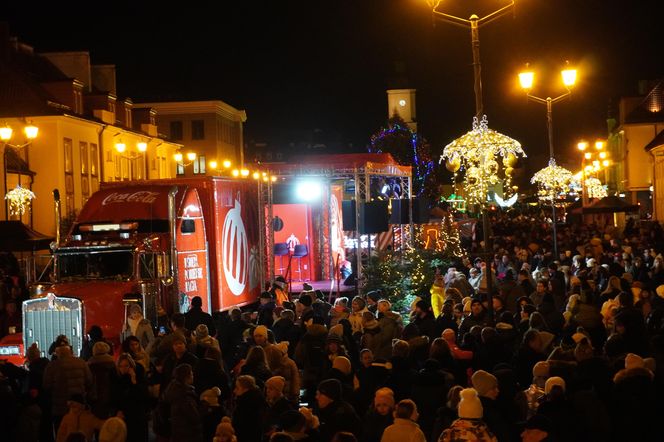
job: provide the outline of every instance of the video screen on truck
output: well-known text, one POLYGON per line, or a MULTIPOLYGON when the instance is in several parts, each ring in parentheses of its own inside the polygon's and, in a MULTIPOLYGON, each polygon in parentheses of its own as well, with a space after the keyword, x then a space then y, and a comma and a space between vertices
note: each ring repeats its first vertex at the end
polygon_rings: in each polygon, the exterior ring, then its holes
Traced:
POLYGON ((101 279, 122 280, 129 279, 133 273, 133 254, 129 251, 114 251, 112 252, 97 252, 70 254, 62 254, 57 256, 58 272, 60 280, 101 279))

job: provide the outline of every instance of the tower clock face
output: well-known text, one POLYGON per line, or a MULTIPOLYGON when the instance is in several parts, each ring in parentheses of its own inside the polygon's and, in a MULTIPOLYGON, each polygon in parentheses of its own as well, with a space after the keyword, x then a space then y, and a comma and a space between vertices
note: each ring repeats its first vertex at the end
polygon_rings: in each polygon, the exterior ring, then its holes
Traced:
POLYGON ((402 99, 400 100, 398 101, 400 102, 398 102, 401 107, 405 107, 406 105, 406 100, 402 99))

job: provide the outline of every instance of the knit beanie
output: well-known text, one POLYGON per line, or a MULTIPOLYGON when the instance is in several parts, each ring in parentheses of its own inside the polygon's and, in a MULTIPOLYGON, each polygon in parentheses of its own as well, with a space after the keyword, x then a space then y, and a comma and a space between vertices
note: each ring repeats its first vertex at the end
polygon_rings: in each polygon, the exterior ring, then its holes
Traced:
POLYGON ((200 338, 204 338, 209 336, 209 331, 208 327, 204 324, 200 324, 196 327, 195 331, 196 337, 200 339, 200 338))
POLYGON ((270 387, 278 391, 283 393, 283 390, 285 386, 286 381, 284 377, 282 376, 273 376, 271 377, 265 381, 265 385, 266 387, 270 387))
POLYGON ((658 286, 655 291, 657 295, 661 298, 664 298, 664 284, 658 286))
POLYGON ((465 388, 460 393, 460 401, 458 405, 458 414, 459 418, 472 419, 481 419, 483 416, 483 408, 477 392, 474 388, 465 388))
POLYGON ((221 394, 221 390, 217 387, 213 387, 202 392, 200 396, 200 400, 205 400, 209 405, 214 406, 220 405, 218 399, 221 394))
POLYGON ((263 336, 267 338, 268 336, 268 331, 267 327, 263 325, 256 326, 253 332, 253 336, 263 336))
POLYGON ((625 358, 625 369, 642 368, 645 366, 643 358, 637 355, 632 353, 628 353, 625 358))
POLYGON ((95 356, 107 354, 110 352, 110 346, 106 343, 101 341, 94 343, 92 351, 94 357, 95 356))
POLYGON ((532 373, 534 378, 535 377, 548 377, 550 372, 550 367, 549 362, 545 361, 539 361, 534 365, 532 373))
POLYGON ((217 425, 216 432, 216 436, 224 436, 227 438, 231 438, 235 436, 235 431, 232 425, 231 419, 227 416, 222 418, 221 423, 217 425))
POLYGON ((342 356, 336 356, 332 362, 332 368, 337 369, 345 375, 349 375, 352 369, 350 360, 346 357, 342 356))
POLYGON ((561 377, 555 376, 554 376, 547 379, 544 390, 545 390, 545 394, 550 394, 550 393, 553 388, 553 387, 558 386, 562 388, 563 392, 566 390, 566 385, 565 381, 561 377))
POLYGON ((473 374, 471 379, 473 387, 476 391, 479 396, 486 396, 487 393, 498 386, 497 380, 495 376, 483 370, 478 370, 473 374))
POLYGON ((335 379, 328 379, 319 383, 317 390, 322 394, 334 401, 340 400, 342 396, 342 386, 339 380, 335 379))
POLYGON ((99 437, 99 442, 125 442, 127 434, 127 428, 125 422, 121 418, 115 417, 110 417, 105 421, 100 430, 99 437))

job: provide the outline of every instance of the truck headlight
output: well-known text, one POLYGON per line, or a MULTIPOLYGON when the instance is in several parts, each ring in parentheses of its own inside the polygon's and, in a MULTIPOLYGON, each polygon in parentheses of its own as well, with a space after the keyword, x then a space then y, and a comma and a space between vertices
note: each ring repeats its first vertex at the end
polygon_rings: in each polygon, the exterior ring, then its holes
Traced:
POLYGON ((20 354, 20 350, 19 346, 0 346, 0 356, 7 356, 18 355, 20 354))

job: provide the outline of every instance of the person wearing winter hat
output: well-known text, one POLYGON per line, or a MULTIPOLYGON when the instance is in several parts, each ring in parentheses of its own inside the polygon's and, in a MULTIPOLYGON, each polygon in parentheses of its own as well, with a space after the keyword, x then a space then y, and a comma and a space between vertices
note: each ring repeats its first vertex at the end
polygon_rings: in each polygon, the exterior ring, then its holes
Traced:
POLYGON ((497 378, 493 375, 483 370, 478 370, 473 374, 471 379, 473 387, 477 392, 480 397, 485 397, 496 400, 499 392, 497 378))
POLYGON ((275 277, 272 286, 270 290, 271 296, 275 301, 277 306, 282 306, 284 302, 289 301, 288 288, 288 284, 286 280, 283 276, 280 275, 275 277))
POLYGON ((254 339, 254 343, 257 345, 262 346, 266 345, 268 340, 268 328, 264 325, 259 325, 254 328, 252 335, 254 339))
POLYGON ((544 389, 546 382, 550 375, 550 365, 548 361, 539 361, 534 366, 532 371, 533 375, 533 382, 530 387, 524 390, 527 406, 527 417, 530 417, 536 414, 538 408, 541 400, 545 395, 544 389))
POLYGON ((506 419, 500 405, 497 400, 499 392, 498 380, 494 375, 483 370, 478 370, 471 377, 472 386, 476 390, 483 408, 483 420, 494 435, 500 440, 509 440, 509 436, 511 432, 510 423, 506 419))
POLYGON ((319 440, 322 442, 329 442, 338 431, 348 431, 354 434, 360 434, 361 428, 361 424, 360 420, 352 406, 346 402, 342 400, 342 385, 340 381, 336 379, 326 379, 318 384, 316 396, 316 400, 318 405, 318 416, 320 424, 320 436, 319 440))
POLYGON ((265 381, 265 398, 268 405, 267 420, 268 431, 274 431, 279 427, 280 417, 284 412, 294 409, 294 405, 284 396, 284 388, 286 384, 286 379, 282 376, 274 376, 265 381))
POLYGON ((125 422, 121 418, 117 417, 111 417, 106 420, 102 426, 99 433, 99 442, 125 442, 127 435, 127 428, 125 422))
POLYGON ((377 310, 377 304, 379 300, 383 297, 381 290, 372 290, 374 291, 369 291, 367 294, 367 309, 371 312, 375 314, 377 310))
POLYGON ((200 400, 203 401, 212 406, 219 406, 219 396, 221 395, 221 391, 218 387, 214 387, 203 391, 200 395, 200 400))
POLYGON ((339 380, 333 379, 328 379, 319 383, 317 390, 316 398, 319 403, 319 408, 325 408, 328 404, 341 399, 342 395, 342 386, 339 380))
POLYGON ((474 387, 461 390, 460 397, 460 401, 458 405, 458 414, 459 418, 453 421, 450 427, 443 431, 438 442, 448 442, 468 440, 474 440, 486 442, 497 442, 496 438, 491 432, 482 420, 483 414, 483 410, 481 402, 474 387))
POLYGON ((213 442, 237 442, 237 438, 233 427, 230 418, 226 416, 227 417, 222 418, 221 422, 217 425, 213 442))
POLYGON ((554 387, 559 387, 562 391, 563 394, 566 389, 566 385, 565 380, 558 376, 554 376, 548 378, 545 384, 544 390, 546 395, 550 395, 554 387))
POLYGON ((538 361, 533 367, 533 384, 535 384, 539 387, 543 389, 546 381, 550 375, 550 365, 548 361, 538 361))
POLYGON ((400 442, 406 440, 413 442, 426 442, 427 439, 417 423, 419 416, 416 403, 409 399, 404 399, 397 404, 393 413, 394 417, 394 423, 386 428, 381 438, 381 442, 400 442))

